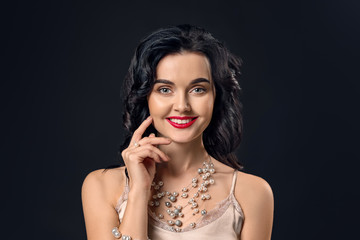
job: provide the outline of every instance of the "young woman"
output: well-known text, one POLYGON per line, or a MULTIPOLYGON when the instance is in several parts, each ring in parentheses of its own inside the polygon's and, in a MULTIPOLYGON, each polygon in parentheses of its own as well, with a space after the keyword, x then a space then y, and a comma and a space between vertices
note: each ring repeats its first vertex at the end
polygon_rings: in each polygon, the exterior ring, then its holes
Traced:
POLYGON ((271 238, 273 215, 273 197, 271 188, 266 181, 261 178, 240 171, 240 167, 233 152, 241 141, 242 125, 241 105, 238 98, 240 87, 238 81, 240 61, 209 33, 200 28, 188 25, 183 25, 158 30, 143 40, 137 48, 124 83, 125 110, 124 124, 128 134, 121 149, 121 156, 126 166, 116 168, 94 171, 87 176, 82 186, 82 199, 88 240, 126 239, 145 240, 149 238, 153 240, 178 239, 219 239, 266 240, 271 238))

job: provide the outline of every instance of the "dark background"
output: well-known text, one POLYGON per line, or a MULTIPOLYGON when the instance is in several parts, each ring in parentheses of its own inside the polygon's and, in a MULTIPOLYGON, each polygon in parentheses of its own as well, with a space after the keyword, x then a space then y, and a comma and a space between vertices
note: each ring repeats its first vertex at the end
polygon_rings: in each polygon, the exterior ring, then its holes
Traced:
POLYGON ((359 187, 357 178, 359 114, 358 100, 360 23, 359 18, 360 5, 358 1, 259 1, 255 0, 237 1, 89 1, 82 3, 74 1, 13 1, 2 6, 3 76, 1 81, 2 103, 2 130, 1 159, 3 163, 2 175, 5 225, 13 239, 19 239, 26 234, 29 239, 86 239, 80 196, 82 181, 89 172, 115 163, 117 149, 122 140, 120 87, 134 50, 141 38, 160 27, 188 23, 204 27, 226 43, 229 48, 243 59, 242 78, 244 113, 244 136, 238 155, 245 166, 245 172, 261 176, 269 182, 274 192, 275 208, 273 239, 349 239, 357 236, 359 187))

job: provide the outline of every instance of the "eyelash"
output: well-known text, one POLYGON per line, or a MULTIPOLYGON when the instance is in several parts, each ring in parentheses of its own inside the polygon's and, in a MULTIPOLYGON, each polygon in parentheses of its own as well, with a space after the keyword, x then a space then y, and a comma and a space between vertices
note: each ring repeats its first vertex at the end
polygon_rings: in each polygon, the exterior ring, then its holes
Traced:
POLYGON ((161 87, 163 88, 159 88, 158 91, 163 94, 168 94, 161 91, 164 89, 171 90, 169 88, 161 87))
MULTIPOLYGON (((164 87, 162 87, 158 89, 158 93, 159 92, 163 94, 168 94, 170 93, 165 93, 161 91, 164 89, 166 89, 171 91, 170 88, 164 87)), ((200 93, 195 93, 198 94, 205 93, 206 91, 206 89, 204 88, 198 87, 196 88, 195 88, 191 91, 198 89, 202 90, 201 91, 200 93)))

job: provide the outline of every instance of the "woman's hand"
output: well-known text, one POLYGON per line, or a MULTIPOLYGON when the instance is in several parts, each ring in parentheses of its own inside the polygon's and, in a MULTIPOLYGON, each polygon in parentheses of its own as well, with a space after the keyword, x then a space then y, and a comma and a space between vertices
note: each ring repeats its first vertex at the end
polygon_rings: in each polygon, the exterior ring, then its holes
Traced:
POLYGON ((156 145, 165 144, 170 144, 172 140, 167 138, 161 137, 157 137, 153 134, 149 134, 151 136, 142 138, 142 136, 147 128, 149 127, 152 122, 152 117, 150 116, 146 119, 142 123, 134 133, 129 145, 126 149, 122 151, 122 157, 124 161, 128 171, 130 180, 130 189, 136 189, 140 191, 149 191, 151 184, 155 175, 156 170, 155 163, 166 162, 170 160, 166 154, 156 147, 156 145))

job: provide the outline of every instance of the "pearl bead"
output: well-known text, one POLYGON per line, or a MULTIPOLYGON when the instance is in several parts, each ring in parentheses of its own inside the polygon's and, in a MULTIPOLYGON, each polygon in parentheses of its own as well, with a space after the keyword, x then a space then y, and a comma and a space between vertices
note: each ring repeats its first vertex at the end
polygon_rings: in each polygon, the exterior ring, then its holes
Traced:
POLYGON ((129 236, 123 235, 122 238, 122 240, 131 240, 133 239, 129 236))
POLYGON ((163 214, 160 214, 158 215, 159 219, 163 219, 164 218, 163 214))
POLYGON ((196 225, 196 223, 195 222, 191 223, 190 224, 190 225, 193 229, 196 225))
POLYGON ((180 212, 180 210, 179 209, 175 209, 174 212, 175 215, 178 216, 180 212))
POLYGON ((169 202, 165 202, 165 206, 167 207, 171 207, 172 204, 169 202))
POLYGON ((168 224, 171 226, 174 225, 174 221, 170 220, 168 220, 168 224))
POLYGON ((181 196, 181 197, 186 198, 188 197, 188 194, 187 193, 183 193, 181 196))
POLYGON ((209 184, 214 184, 215 182, 215 181, 212 177, 209 182, 211 183, 209 184))
POLYGON ((169 199, 171 202, 175 202, 176 201, 176 197, 174 196, 170 196, 169 199))
POLYGON ((201 211, 201 215, 205 215, 207 212, 205 209, 201 211))
POLYGON ((210 173, 213 174, 215 173, 215 169, 213 167, 211 170, 210 168, 210 173))
POLYGON ((197 187, 197 183, 192 183, 192 187, 195 187, 193 188, 197 187))
POLYGON ((175 223, 176 226, 181 227, 182 226, 182 222, 180 220, 176 220, 175 223))
POLYGON ((199 168, 198 171, 198 172, 200 175, 203 171, 203 169, 199 168))
POLYGON ((161 181, 159 181, 158 184, 159 186, 163 186, 164 183, 161 181))
POLYGON ((159 201, 155 201, 155 206, 158 207, 160 206, 160 202, 159 201))
POLYGON ((187 192, 188 190, 185 186, 182 190, 183 192, 187 192))

